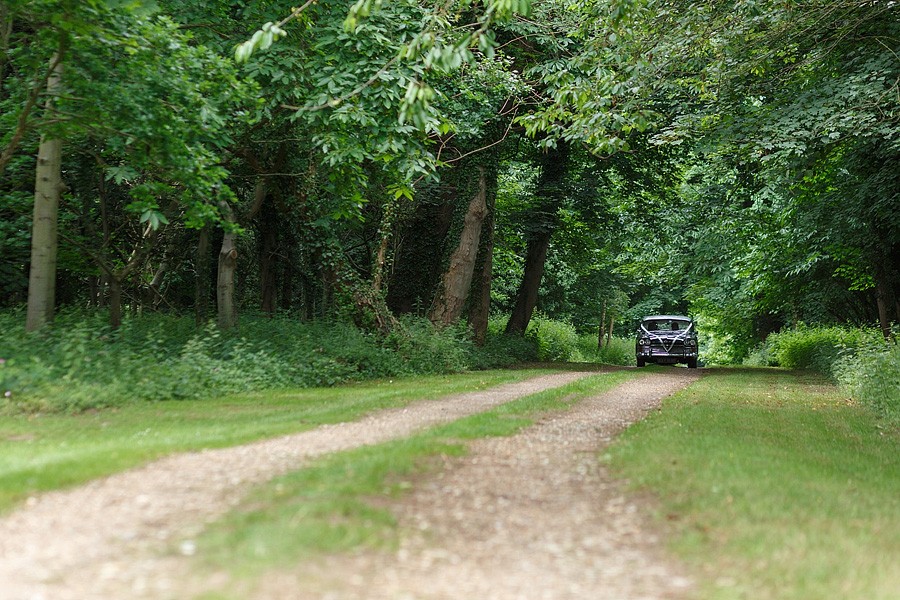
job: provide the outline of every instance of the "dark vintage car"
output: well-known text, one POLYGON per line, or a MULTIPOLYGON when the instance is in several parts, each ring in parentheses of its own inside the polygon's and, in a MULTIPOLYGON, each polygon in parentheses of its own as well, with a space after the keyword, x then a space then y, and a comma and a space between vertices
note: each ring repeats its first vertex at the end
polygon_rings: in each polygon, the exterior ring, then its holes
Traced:
POLYGON ((681 363, 685 364, 690 368, 696 368, 698 363, 698 349, 697 332, 694 322, 689 317, 674 315, 651 315, 643 318, 637 332, 636 347, 636 358, 638 367, 643 367, 646 363, 667 364, 674 364, 681 363))

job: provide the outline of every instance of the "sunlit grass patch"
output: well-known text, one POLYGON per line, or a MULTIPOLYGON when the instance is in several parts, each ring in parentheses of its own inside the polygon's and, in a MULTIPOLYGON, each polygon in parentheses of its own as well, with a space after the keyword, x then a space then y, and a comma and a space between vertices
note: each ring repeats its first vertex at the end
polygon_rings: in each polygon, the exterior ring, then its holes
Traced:
POLYGON ((879 429, 878 417, 815 374, 767 370, 714 370, 707 377, 665 402, 663 410, 628 430, 609 453, 613 466, 636 486, 659 497, 660 517, 673 527, 676 551, 699 568, 708 584, 703 593, 708 598, 826 598, 895 599, 900 577, 900 434, 879 429))

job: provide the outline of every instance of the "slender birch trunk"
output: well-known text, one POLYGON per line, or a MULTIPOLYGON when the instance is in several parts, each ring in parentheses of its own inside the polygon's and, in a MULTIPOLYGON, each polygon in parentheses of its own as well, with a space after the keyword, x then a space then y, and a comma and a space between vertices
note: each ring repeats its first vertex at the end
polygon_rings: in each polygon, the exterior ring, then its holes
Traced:
MULTIPOLYGON (((35 331, 53 320, 55 308, 56 274, 58 240, 57 221, 60 198, 64 187, 61 176, 62 140, 42 135, 39 147, 37 160, 32 235, 26 327, 26 331, 35 331)), ((52 108, 54 97, 61 85, 62 63, 55 54, 51 62, 54 66, 52 73, 48 79, 46 108, 52 108)))

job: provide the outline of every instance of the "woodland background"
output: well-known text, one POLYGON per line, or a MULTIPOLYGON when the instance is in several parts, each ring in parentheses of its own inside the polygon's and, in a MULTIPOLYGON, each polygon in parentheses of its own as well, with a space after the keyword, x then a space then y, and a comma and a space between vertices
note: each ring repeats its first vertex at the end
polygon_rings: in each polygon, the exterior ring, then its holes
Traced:
POLYGON ((120 397, 167 398, 243 389, 493 366, 534 359, 629 362, 635 320, 649 313, 685 313, 698 319, 706 363, 818 367, 885 405, 900 406, 900 359, 891 329, 900 321, 900 68, 897 3, 877 0, 504 0, 440 2, 249 1, 5 0, 0 6, 0 381, 9 401, 74 408, 109 403, 120 397))

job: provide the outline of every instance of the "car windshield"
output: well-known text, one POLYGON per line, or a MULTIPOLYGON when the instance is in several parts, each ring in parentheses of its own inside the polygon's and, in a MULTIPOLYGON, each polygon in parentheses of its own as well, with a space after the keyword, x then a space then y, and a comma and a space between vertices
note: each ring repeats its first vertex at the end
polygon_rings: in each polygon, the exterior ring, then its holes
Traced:
POLYGON ((642 322, 642 327, 649 331, 682 331, 688 329, 691 322, 686 320, 674 319, 651 319, 642 322))

